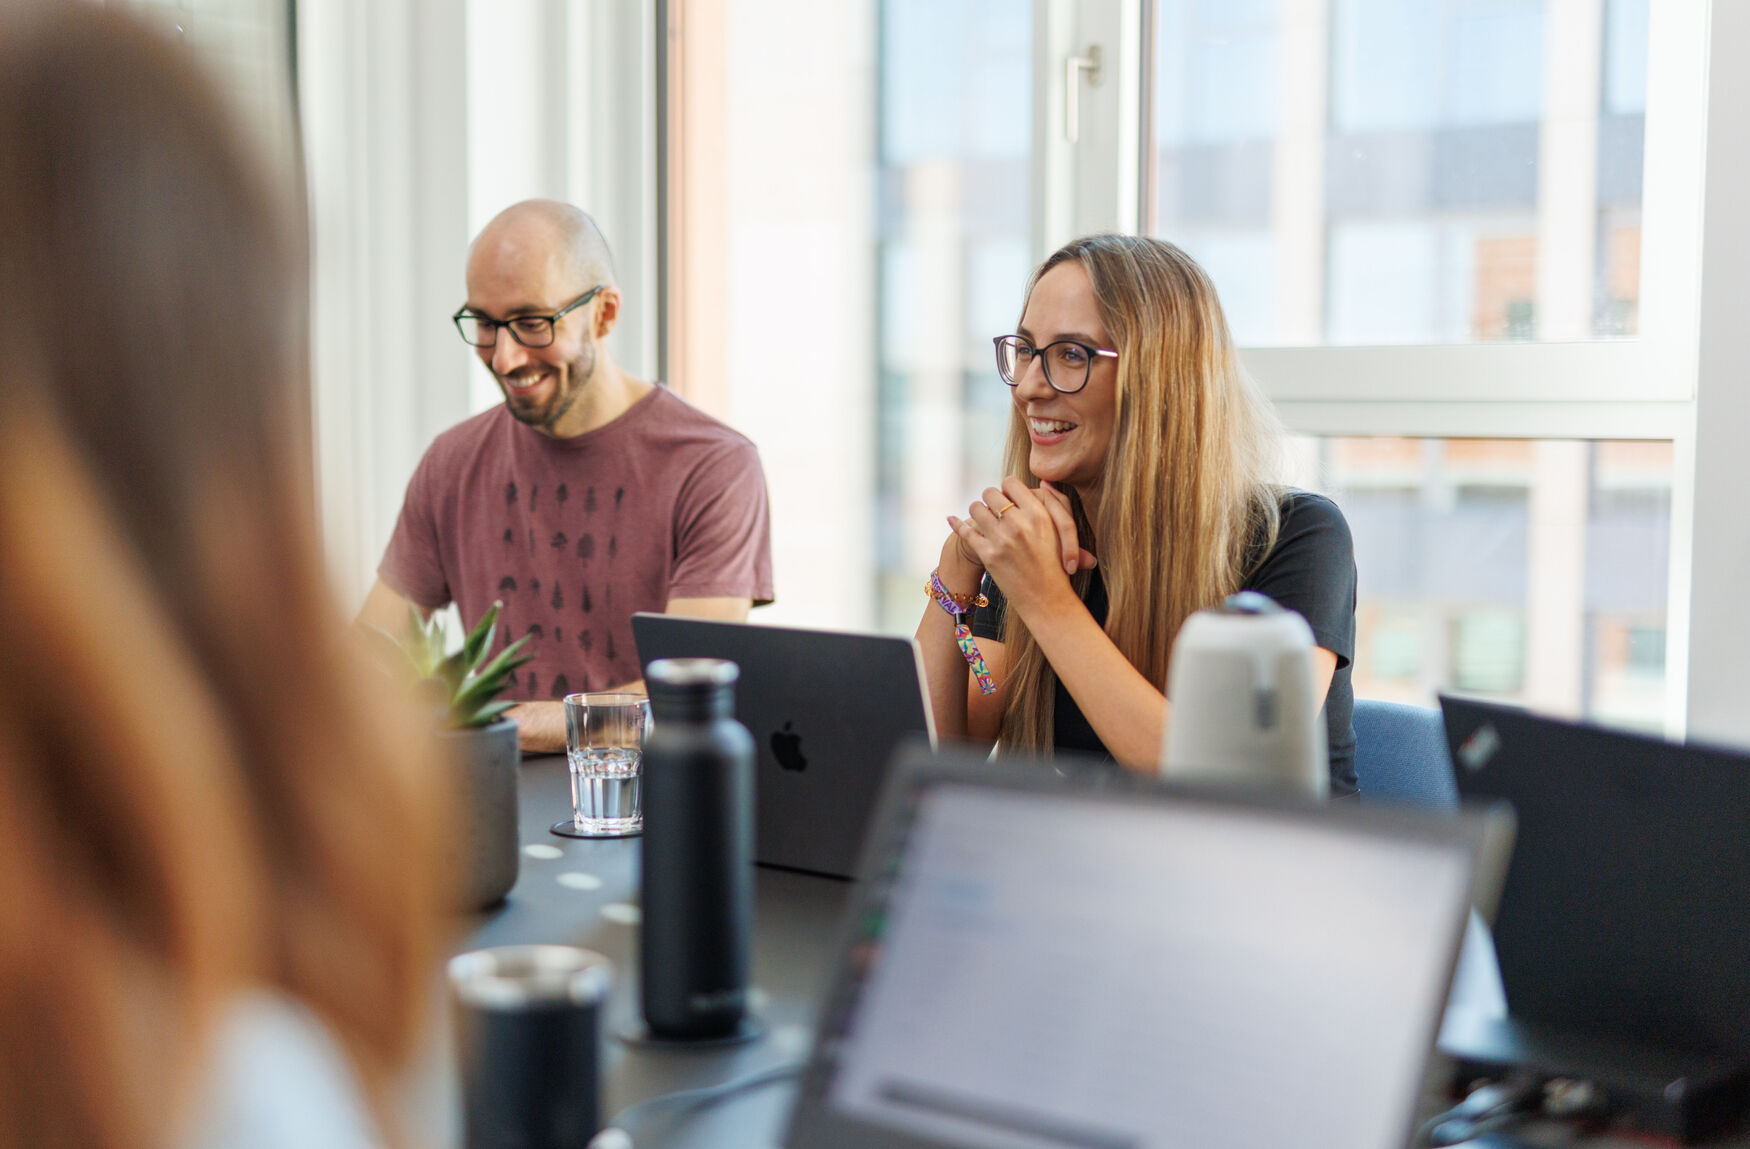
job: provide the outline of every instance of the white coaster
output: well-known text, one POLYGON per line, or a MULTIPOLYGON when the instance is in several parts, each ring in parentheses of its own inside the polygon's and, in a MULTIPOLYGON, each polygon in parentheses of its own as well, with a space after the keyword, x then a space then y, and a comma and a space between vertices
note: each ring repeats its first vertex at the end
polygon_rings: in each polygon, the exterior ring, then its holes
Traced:
POLYGON ((522 851, 526 856, 537 859, 549 860, 561 858, 564 854, 561 849, 553 845, 535 843, 523 846, 522 851))
POLYGON ((791 1024, 772 1028, 770 1036, 774 1049, 783 1054, 799 1056, 808 1050, 812 1040, 810 1030, 804 1026, 791 1024))
POLYGON ((610 921, 626 925, 635 925, 641 923, 641 909, 634 904, 623 903, 611 903, 603 907, 601 911, 602 917, 610 921))
POLYGON ((624 1130, 611 1126, 599 1131, 588 1143, 585 1149, 634 1149, 634 1143, 630 1135, 624 1130))
POLYGON ((558 873, 555 879, 558 884, 567 888, 580 891, 591 891, 600 889, 603 883, 597 876, 583 872, 570 871, 558 873))

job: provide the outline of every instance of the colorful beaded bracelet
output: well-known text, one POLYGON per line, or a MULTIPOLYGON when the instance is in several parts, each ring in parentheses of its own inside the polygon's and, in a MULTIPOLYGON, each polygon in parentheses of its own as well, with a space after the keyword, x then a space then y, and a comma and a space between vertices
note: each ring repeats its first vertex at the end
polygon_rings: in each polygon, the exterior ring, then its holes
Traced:
POLYGON ((989 605, 987 596, 976 592, 969 595, 955 595, 942 583, 938 567, 931 575, 925 587, 927 595, 954 619, 955 640, 981 692, 987 695, 995 691, 996 685, 973 638, 971 631, 965 620, 971 607, 989 605))

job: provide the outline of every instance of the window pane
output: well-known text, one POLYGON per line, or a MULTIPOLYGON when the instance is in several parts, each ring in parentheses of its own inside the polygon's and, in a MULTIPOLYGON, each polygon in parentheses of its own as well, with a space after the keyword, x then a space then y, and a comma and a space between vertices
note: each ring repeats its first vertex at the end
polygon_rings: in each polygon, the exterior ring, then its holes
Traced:
POLYGON ((1238 341, 1249 346, 1413 344, 1628 336, 1638 331, 1640 205, 1649 0, 1605 0, 1597 9, 1535 0, 1328 0, 1322 23, 1287 18, 1309 7, 1278 0, 1157 0, 1153 230, 1191 251, 1215 276, 1238 341))
POLYGON ((912 631, 923 605, 921 579, 934 565, 946 532, 944 516, 999 479, 1010 392, 998 377, 991 338, 1014 330, 1031 261, 1028 246, 1032 92, 1031 21, 1014 18, 1013 6, 991 0, 883 0, 881 7, 879 186, 879 558, 882 627, 897 631, 912 631))
POLYGON ((1328 438, 1295 440, 1299 484, 1328 493, 1342 506, 1353 532, 1359 578, 1354 684, 1356 695, 1431 705, 1438 690, 1460 690, 1627 726, 1662 731, 1666 704, 1665 644, 1673 454, 1670 442, 1328 438))

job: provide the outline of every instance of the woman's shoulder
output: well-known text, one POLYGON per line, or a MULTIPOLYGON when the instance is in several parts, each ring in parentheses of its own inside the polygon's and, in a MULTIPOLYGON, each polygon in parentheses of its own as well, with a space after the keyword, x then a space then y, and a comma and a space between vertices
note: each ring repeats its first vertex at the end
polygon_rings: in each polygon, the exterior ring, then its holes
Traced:
POLYGON ((347 1058, 331 1031, 308 1009, 275 992, 257 991, 240 995, 227 1010, 213 1039, 192 1128, 183 1144, 191 1149, 219 1149, 223 1146, 247 1145, 281 1149, 314 1145, 345 1149, 375 1149, 383 1143, 347 1058))
POLYGON ((1280 489, 1278 496, 1280 519, 1284 533, 1292 525, 1298 529, 1339 528, 1344 534, 1348 533, 1347 521, 1338 505, 1327 496, 1299 488, 1285 487, 1280 489))
POLYGON ((1343 512, 1333 500, 1322 494, 1297 488, 1284 488, 1279 491, 1279 520, 1275 543, 1270 552, 1272 556, 1284 550, 1310 547, 1339 550, 1345 553, 1352 551, 1353 544, 1349 526, 1343 512))
POLYGON ((1306 617, 1319 644, 1346 661, 1352 654, 1357 573, 1351 534, 1340 508, 1328 497, 1296 488, 1281 491, 1279 530, 1270 552, 1242 582, 1242 589, 1256 590, 1306 617))
POLYGON ((1329 572, 1353 566, 1353 542, 1347 521, 1338 505, 1327 496, 1302 489, 1285 487, 1278 490, 1278 524, 1274 540, 1255 567, 1248 583, 1287 570, 1315 569, 1329 572))

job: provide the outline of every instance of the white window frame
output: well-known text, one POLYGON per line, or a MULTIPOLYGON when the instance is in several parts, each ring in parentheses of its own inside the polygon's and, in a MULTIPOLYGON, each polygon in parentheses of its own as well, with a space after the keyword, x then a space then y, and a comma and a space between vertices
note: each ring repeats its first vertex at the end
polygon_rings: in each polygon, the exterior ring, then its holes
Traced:
MULTIPOLYGON (((1662 0, 1650 6, 1639 336, 1633 339, 1442 346, 1245 348, 1241 356, 1294 431, 1307 434, 1671 440, 1675 450, 1667 649, 1668 733, 1750 743, 1750 609, 1742 602, 1750 580, 1750 516, 1740 492, 1750 490, 1750 386, 1750 342, 1744 339, 1743 301, 1750 298, 1750 225, 1734 207, 1750 184, 1750 88, 1741 64, 1750 52, 1750 6, 1699 0, 1662 0)), ((1036 0, 1036 254, 1041 256, 1075 235, 1100 230, 1137 230, 1146 217, 1141 173, 1146 116, 1147 0, 1036 0), (1064 128, 1066 57, 1085 54, 1093 43, 1114 66, 1081 91, 1079 141, 1070 144, 1064 128)), ((1550 0, 1552 18, 1598 22, 1603 0, 1550 0)), ((1326 21, 1330 0, 1285 0, 1287 19, 1326 21)), ((1564 227, 1560 205, 1544 203, 1539 227, 1564 227)), ((1544 148, 1586 145, 1547 131, 1544 148)), ((1323 108, 1295 113, 1323 118, 1323 108)))

